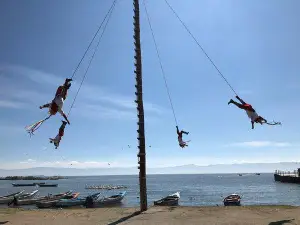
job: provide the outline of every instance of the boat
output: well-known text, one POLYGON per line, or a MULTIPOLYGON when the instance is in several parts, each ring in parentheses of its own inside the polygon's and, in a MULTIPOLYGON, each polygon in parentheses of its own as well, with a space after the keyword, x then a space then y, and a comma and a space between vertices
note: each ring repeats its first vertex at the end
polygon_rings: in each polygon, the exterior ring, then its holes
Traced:
POLYGON ((99 198, 95 199, 87 197, 85 204, 86 207, 89 208, 97 207, 102 206, 104 206, 116 204, 122 203, 121 202, 125 196, 126 195, 126 191, 122 192, 118 193, 120 194, 109 196, 111 197, 107 197, 99 198))
MULTIPOLYGON (((101 193, 96 193, 91 195, 90 195, 84 198, 77 198, 79 197, 74 196, 74 198, 70 199, 62 199, 57 202, 56 202, 55 206, 58 207, 64 208, 67 207, 72 207, 77 206, 86 205, 87 198, 88 199, 92 199, 93 201, 98 199, 99 198, 101 193)), ((80 194, 78 192, 78 194, 77 196, 80 194)))
POLYGON ((237 194, 232 194, 223 199, 224 206, 239 206, 241 205, 240 200, 241 202, 241 197, 237 194))
POLYGON ((239 174, 239 176, 242 176, 242 174, 239 174))
POLYGON ((29 193, 26 193, 19 195, 17 199, 21 199, 19 200, 25 199, 29 199, 34 197, 38 192, 38 190, 35 190, 29 193))
POLYGON ((68 194, 70 194, 70 191, 67 192, 54 195, 50 195, 37 198, 29 199, 20 199, 22 200, 17 199, 17 205, 31 205, 35 204, 40 201, 42 201, 58 199, 62 198, 68 194))
POLYGON ((173 206, 178 205, 178 202, 180 198, 180 192, 176 192, 176 193, 169 195, 168 196, 156 201, 154 201, 154 205, 165 206, 173 206))
POLYGON ((69 199, 73 198, 73 196, 72 191, 69 191, 65 193, 61 196, 59 196, 53 197, 47 200, 44 200, 36 202, 36 206, 39 208, 50 208, 55 206, 57 201, 58 202, 61 199, 69 199))
POLYGON ((40 188, 41 187, 56 187, 59 185, 57 184, 38 184, 40 188))
POLYGON ((66 199, 62 199, 58 200, 55 204, 55 207, 60 207, 62 208, 66 207, 79 206, 84 204, 85 200, 85 198, 78 198, 78 197, 80 193, 78 192, 73 194, 72 193, 72 198, 66 199))
POLYGON ((260 175, 260 173, 256 173, 255 175, 260 175))
POLYGON ((16 192, 12 194, 4 196, 1 196, 0 199, 0 204, 7 204, 13 200, 15 198, 13 197, 18 197, 20 195, 25 191, 23 189, 22 191, 16 192))
POLYGON ((29 183, 25 184, 27 183, 21 184, 12 183, 13 186, 15 187, 28 186, 36 186, 36 183, 29 183))

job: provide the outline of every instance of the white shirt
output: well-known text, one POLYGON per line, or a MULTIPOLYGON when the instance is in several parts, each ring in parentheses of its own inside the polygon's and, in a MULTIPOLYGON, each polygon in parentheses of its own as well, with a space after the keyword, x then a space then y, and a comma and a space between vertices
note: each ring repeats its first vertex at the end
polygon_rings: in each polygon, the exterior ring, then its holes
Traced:
POLYGON ((58 95, 58 96, 55 97, 54 101, 57 105, 58 107, 58 111, 63 117, 64 113, 63 110, 62 110, 64 102, 63 98, 62 97, 58 95))
POLYGON ((255 122, 255 120, 259 117, 257 113, 255 112, 250 111, 246 110, 246 112, 248 116, 251 120, 251 122, 255 122))

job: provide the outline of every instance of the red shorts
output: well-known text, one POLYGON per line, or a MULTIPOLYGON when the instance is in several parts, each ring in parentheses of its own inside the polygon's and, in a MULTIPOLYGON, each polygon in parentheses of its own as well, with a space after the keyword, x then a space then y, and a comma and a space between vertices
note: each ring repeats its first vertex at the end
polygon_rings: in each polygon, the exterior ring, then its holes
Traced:
POLYGON ((245 110, 252 111, 253 111, 255 110, 251 107, 253 106, 249 104, 245 104, 243 105, 245 108, 245 110))

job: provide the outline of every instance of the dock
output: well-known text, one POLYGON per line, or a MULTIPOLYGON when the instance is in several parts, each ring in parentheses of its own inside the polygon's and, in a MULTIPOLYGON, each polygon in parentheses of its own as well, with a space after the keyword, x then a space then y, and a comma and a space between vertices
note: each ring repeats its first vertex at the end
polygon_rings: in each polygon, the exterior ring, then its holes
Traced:
POLYGON ((299 170, 289 171, 282 171, 276 170, 274 174, 274 180, 279 182, 288 183, 300 183, 300 168, 297 169, 299 170))

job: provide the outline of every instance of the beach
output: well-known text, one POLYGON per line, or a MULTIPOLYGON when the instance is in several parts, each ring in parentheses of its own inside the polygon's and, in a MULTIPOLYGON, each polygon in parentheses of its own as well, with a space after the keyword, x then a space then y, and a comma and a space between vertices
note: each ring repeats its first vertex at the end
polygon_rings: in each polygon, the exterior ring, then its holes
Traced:
POLYGON ((123 224, 142 225, 167 224, 178 225, 185 224, 198 225, 200 224, 207 225, 269 225, 300 224, 300 207, 288 206, 252 206, 230 207, 217 206, 213 207, 187 207, 180 206, 176 207, 151 207, 146 211, 140 214, 138 208, 101 208, 95 209, 43 210, 9 209, 0 209, 0 224, 45 225, 52 224, 75 225, 79 224, 92 225, 110 225, 123 224))

